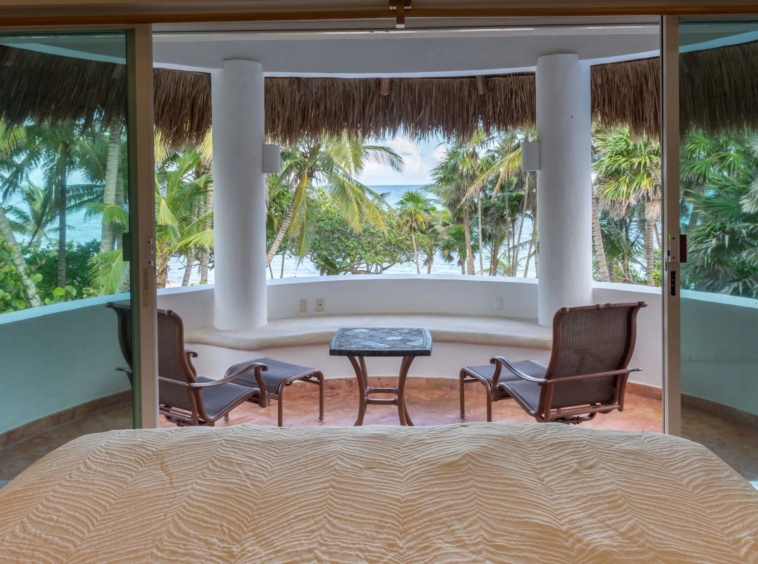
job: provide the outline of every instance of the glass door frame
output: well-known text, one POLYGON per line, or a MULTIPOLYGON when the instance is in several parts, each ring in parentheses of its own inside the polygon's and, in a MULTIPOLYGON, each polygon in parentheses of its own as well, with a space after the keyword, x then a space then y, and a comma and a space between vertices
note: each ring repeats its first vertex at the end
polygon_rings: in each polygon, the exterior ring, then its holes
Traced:
POLYGON ((681 348, 680 313, 681 309, 680 280, 679 167, 679 18, 675 16, 663 16, 661 23, 661 135, 663 194, 663 232, 664 236, 662 286, 663 298, 663 374, 662 391, 663 413, 663 433, 681 436, 681 348))
POLYGON ((131 201, 136 211, 130 214, 130 230, 133 234, 132 241, 132 259, 130 263, 132 319, 134 335, 133 365, 136 373, 134 391, 135 421, 142 428, 155 428, 159 426, 158 405, 157 291, 155 257, 155 197, 153 75, 152 25, 137 25, 125 28, 127 33, 127 67, 129 74, 128 117, 129 185, 131 201))
POLYGON ((131 25, 0 26, 0 32, 25 33, 59 33, 74 32, 121 31, 126 33, 128 87, 127 138, 129 167, 128 194, 130 204, 129 229, 131 234, 130 289, 133 335, 133 399, 135 428, 157 428, 159 423, 158 413, 157 342, 157 293, 154 249, 155 229, 154 147, 152 24, 131 25))

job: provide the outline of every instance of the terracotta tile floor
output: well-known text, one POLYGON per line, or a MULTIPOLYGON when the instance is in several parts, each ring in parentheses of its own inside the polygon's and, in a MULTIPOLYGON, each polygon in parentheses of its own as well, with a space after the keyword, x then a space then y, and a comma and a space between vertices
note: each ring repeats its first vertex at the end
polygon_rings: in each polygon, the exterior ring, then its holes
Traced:
MULTIPOLYGON (((0 450, 0 481, 12 479, 38 459, 70 440, 84 434, 131 427, 131 404, 124 404, 66 424, 0 450)), ((749 480, 758 480, 758 429, 747 429, 710 415, 685 408, 683 419, 685 437, 702 442, 749 480)), ((326 420, 318 422, 318 395, 310 386, 295 384, 285 392, 284 419, 285 425, 353 425, 357 412, 357 390, 347 389, 326 392, 326 420)), ((427 389, 415 386, 409 381, 407 392, 410 413, 417 425, 455 424, 459 422, 457 389, 427 389)), ((661 405, 659 401, 627 394, 625 412, 602 415, 582 426, 595 428, 657 432, 661 430, 661 405)), ((246 404, 234 410, 228 423, 220 421, 219 426, 247 423, 276 426, 276 404, 264 410, 252 404, 246 404)), ((482 387, 471 385, 466 389, 467 422, 485 422, 485 401, 482 387)), ((394 406, 369 405, 364 424, 398 425, 397 411, 394 406)), ((534 421, 510 400, 493 404, 493 417, 495 421, 534 421)), ((162 426, 173 426, 162 420, 162 426)))
MULTIPOLYGON (((358 393, 357 389, 326 392, 324 421, 318 421, 318 395, 314 387, 297 382, 285 390, 284 407, 284 422, 285 426, 354 425, 358 409, 358 393)), ((409 412, 416 426, 439 425, 460 423, 458 381, 452 381, 453 386, 449 389, 429 389, 419 385, 419 379, 409 380, 406 391, 409 412)), ((588 427, 608 429, 660 432, 662 428, 661 405, 659 401, 628 394, 624 412, 597 416, 595 420, 582 424, 588 427)), ((245 423, 276 426, 277 422, 277 408, 274 402, 265 410, 253 404, 248 403, 240 406, 233 411, 228 422, 220 421, 215 425, 224 426, 245 423)), ((467 422, 486 422, 486 404, 483 386, 468 384, 466 394, 467 422)), ((399 421, 396 406, 368 405, 363 425, 398 425, 399 421)), ((493 404, 493 421, 511 421, 536 422, 514 402, 505 400, 493 404)), ((375 381, 370 378, 370 384, 376 386, 394 385, 389 379, 379 379, 375 381)), ((162 419, 161 426, 173 426, 162 419)), ((374 397, 392 397, 378 395, 374 397)))

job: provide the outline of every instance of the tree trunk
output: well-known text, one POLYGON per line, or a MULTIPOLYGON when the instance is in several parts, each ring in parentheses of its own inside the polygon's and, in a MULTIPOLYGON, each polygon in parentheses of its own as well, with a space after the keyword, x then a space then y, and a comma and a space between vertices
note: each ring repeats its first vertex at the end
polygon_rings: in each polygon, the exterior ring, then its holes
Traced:
POLYGON ((431 274, 434 260, 434 253, 428 253, 426 262, 427 264, 427 274, 431 274))
POLYGON ((611 259, 608 260, 609 277, 609 281, 611 282, 615 282, 615 262, 611 259))
POLYGON ((157 288, 161 289, 165 288, 167 284, 168 272, 168 267, 169 257, 162 254, 158 256, 157 275, 157 288))
MULTIPOLYGON (((203 249, 200 256, 200 284, 208 284, 209 271, 210 253, 209 249, 203 249)), ((206 206, 205 213, 210 214, 213 210, 213 187, 210 186, 206 195, 206 206)), ((210 220, 206 220, 203 228, 207 230, 213 226, 210 220)))
POLYGON ((592 198, 592 219, 593 245, 597 261, 601 282, 609 282, 610 278, 603 242, 598 210, 597 198, 593 191, 592 198))
POLYGON ((282 257, 280 271, 280 279, 284 277, 284 270, 285 264, 286 252, 282 252, 282 257))
POLYGON ((37 307, 42 305, 34 280, 28 276, 27 269, 27 265, 6 215, 4 208, 0 205, 0 234, 3 238, 11 253, 13 263, 17 270, 24 285, 26 294, 31 307, 37 307))
MULTIPOLYGON (((116 194, 119 174, 121 123, 118 121, 113 123, 109 130, 109 136, 105 178, 103 192, 103 203, 106 205, 112 205, 116 203, 116 194)), ((110 252, 113 248, 114 230, 114 225, 111 223, 101 225, 101 234, 100 253, 110 252)))
POLYGON ((655 269, 655 235, 654 231, 655 227, 654 222, 646 218, 646 238, 645 242, 646 246, 646 268, 647 286, 655 286, 654 278, 653 277, 655 269))
POLYGON ((484 240, 483 236, 482 221, 482 213, 481 192, 479 189, 477 192, 478 220, 479 247, 479 257, 480 275, 484 277, 483 258, 484 240))
POLYGON ((66 269, 67 218, 67 186, 66 171, 67 167, 65 161, 67 158, 67 148, 63 148, 63 154, 58 158, 64 158, 64 163, 59 172, 58 205, 58 221, 59 225, 58 242, 58 264, 57 283, 59 287, 64 288, 67 282, 66 269))
POLYGON ((200 255, 200 284, 208 284, 209 262, 209 255, 207 251, 203 251, 200 255))
POLYGON ((467 205, 464 209, 464 229, 466 248, 466 272, 469 276, 474 274, 474 262, 471 239, 470 226, 470 215, 467 205))
POLYGON ((662 250, 662 243, 660 233, 658 227, 658 223, 659 222, 655 221, 653 223, 655 236, 655 240, 658 248, 662 250))
POLYGON ((527 177, 525 184, 525 188, 522 209, 517 238, 515 246, 515 257, 513 271, 513 277, 517 276, 518 266, 520 258, 520 248, 524 222, 525 222, 529 192, 529 183, 527 177))
POLYGON ((116 188, 115 199, 115 204, 120 207, 125 207, 126 200, 125 199, 125 190, 123 174, 119 172, 117 176, 116 188))
MULTIPOLYGON (((532 253, 535 248, 537 234, 536 225, 534 220, 532 220, 532 234, 529 243, 527 254, 524 272, 524 278, 528 277, 529 268, 531 260, 532 253)), ((536 260, 536 252, 535 254, 535 262, 536 260)))
POLYGON ((290 224, 294 214, 295 203, 296 201, 294 197, 286 213, 282 223, 272 244, 272 245, 267 254, 266 261, 266 265, 270 266, 271 262, 276 255, 290 224))
POLYGON ((498 271, 499 263, 499 251, 501 246, 502 228, 500 223, 498 222, 492 246, 490 260, 490 276, 496 276, 498 271))
POLYGON ((120 281, 117 288, 117 293, 125 293, 130 291, 130 271, 128 267, 124 272, 120 281))
POLYGON ((411 235, 412 243, 414 254, 414 261, 416 266, 417 272, 417 274, 420 274, 420 269, 418 253, 417 245, 416 241, 415 234, 412 230, 411 235))
POLYGON ((186 255, 186 262, 185 269, 182 282, 182 286, 189 286, 192 270, 194 263, 194 258, 191 252, 186 255))
POLYGON ((531 261, 531 256, 533 247, 534 239, 532 239, 534 238, 530 239, 529 244, 527 250, 527 255, 526 259, 524 272, 523 277, 526 278, 528 277, 529 266, 531 261))
POLYGON ((699 219, 699 211, 693 203, 693 207, 688 221, 686 233, 691 233, 697 226, 699 219))

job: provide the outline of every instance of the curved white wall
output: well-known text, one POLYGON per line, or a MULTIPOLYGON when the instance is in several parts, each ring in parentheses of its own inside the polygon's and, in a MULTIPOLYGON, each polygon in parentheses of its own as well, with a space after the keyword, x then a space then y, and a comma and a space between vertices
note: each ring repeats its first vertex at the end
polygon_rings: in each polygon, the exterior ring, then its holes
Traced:
POLYGON ((0 315, 0 433, 52 414, 113 394, 131 389, 127 377, 114 369, 125 364, 119 347, 115 314, 104 306, 107 302, 129 299, 128 293, 59 304, 0 315))
POLYGON ((758 300, 701 292, 683 291, 681 311, 681 351, 682 393, 701 398, 753 414, 758 414, 758 321, 758 300))
MULTIPOLYGON (((364 314, 437 314, 516 318, 537 321, 537 283, 535 279, 449 275, 378 275, 281 279, 268 281, 268 303, 269 319, 308 318, 329 315, 364 314), (326 307, 323 313, 314 311, 316 298, 324 298, 326 307), (308 299, 309 312, 299 313, 299 299, 308 299)), ((639 315, 638 341, 632 364, 644 370, 633 375, 632 381, 660 387, 662 383, 661 289, 640 286, 595 283, 592 300, 597 303, 647 301, 648 305, 639 315)), ((329 377, 353 375, 348 362, 328 356, 326 347, 292 347, 261 351, 234 351, 192 344, 194 348, 214 361, 199 359, 198 366, 210 376, 221 373, 237 359, 250 358, 251 354, 274 356, 286 361, 323 367, 329 377)), ((454 378, 463 364, 486 364, 493 354, 509 354, 515 359, 530 358, 547 361, 545 351, 526 349, 501 350, 491 347, 437 343, 432 358, 413 365, 412 374, 454 378)), ((213 286, 197 286, 164 290, 159 297, 159 307, 173 310, 181 315, 188 329, 212 325, 213 286)), ((374 361, 377 370, 395 372, 391 360, 374 361)))

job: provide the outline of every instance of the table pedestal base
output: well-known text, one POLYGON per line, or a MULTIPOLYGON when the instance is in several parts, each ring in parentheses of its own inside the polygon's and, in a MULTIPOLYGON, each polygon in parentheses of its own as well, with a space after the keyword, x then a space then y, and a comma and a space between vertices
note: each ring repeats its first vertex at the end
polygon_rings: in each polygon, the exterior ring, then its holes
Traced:
POLYGON ((409 369, 416 356, 406 356, 402 358, 398 384, 398 388, 372 388, 368 386, 368 374, 364 357, 348 356, 355 371, 358 382, 359 394, 359 411, 355 426, 362 426, 368 404, 384 404, 397 405, 400 424, 404 426, 414 426, 408 412, 405 397, 405 385, 409 369), (397 398, 387 398, 379 399, 370 397, 372 393, 386 393, 395 394, 397 398))

